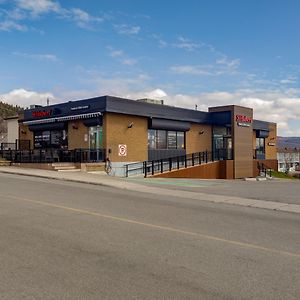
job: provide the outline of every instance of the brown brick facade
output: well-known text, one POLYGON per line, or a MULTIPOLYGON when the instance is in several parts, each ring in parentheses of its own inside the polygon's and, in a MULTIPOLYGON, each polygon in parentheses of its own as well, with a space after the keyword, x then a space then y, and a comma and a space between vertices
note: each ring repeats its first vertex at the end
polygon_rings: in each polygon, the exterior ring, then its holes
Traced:
POLYGON ((111 152, 109 155, 111 161, 116 162, 127 162, 144 161, 148 159, 148 119, 144 117, 140 117, 136 116, 110 113, 106 113, 104 116, 104 145, 107 152, 111 148, 111 152), (127 145, 127 156, 118 156, 118 148, 119 144, 123 144, 127 145), (133 123, 132 128, 128 128, 129 123, 133 123))
POLYGON ((186 153, 193 153, 197 152, 206 151, 206 150, 211 151, 212 147, 212 127, 209 125, 196 124, 192 124, 190 130, 186 132, 186 153))
POLYGON ((82 120, 75 120, 77 121, 72 121, 68 122, 68 147, 70 150, 82 148, 84 149, 88 149, 89 147, 89 143, 88 139, 89 129, 84 125, 82 120))

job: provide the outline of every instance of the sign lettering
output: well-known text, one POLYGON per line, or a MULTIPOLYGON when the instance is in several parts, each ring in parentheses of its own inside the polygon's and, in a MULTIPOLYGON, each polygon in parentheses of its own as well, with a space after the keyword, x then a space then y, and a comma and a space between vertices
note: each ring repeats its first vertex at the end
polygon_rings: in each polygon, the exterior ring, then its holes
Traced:
POLYGON ((49 110, 47 111, 36 111, 32 112, 32 117, 34 118, 49 117, 51 116, 52 112, 53 111, 49 110))
POLYGON ((236 115, 235 121, 236 120, 238 126, 245 127, 250 127, 251 124, 253 120, 252 121, 252 117, 250 117, 243 115, 236 115))

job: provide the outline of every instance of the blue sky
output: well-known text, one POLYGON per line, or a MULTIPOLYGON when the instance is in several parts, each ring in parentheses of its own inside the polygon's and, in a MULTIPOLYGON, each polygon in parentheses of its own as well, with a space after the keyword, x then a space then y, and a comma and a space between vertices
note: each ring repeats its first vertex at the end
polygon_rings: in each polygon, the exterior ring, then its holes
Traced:
POLYGON ((183 1, 175 0, 153 1, 129 0, 84 0, 0 0, 0 99, 12 103, 26 106, 33 103, 45 104, 48 96, 52 103, 106 94, 132 98, 152 97, 165 99, 167 104, 194 108, 196 103, 200 109, 206 110, 208 106, 220 105, 233 103, 253 107, 256 118, 278 122, 279 134, 289 136, 300 136, 300 88, 299 84, 300 60, 299 17, 300 1, 294 0, 279 1, 261 0, 241 1, 235 0, 191 0, 183 1))

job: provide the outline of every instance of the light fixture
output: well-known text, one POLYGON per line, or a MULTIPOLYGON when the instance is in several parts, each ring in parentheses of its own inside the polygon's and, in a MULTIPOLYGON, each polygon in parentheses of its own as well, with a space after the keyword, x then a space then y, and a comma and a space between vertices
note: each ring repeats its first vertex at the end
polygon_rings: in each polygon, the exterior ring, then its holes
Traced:
POLYGON ((134 125, 133 121, 132 123, 131 121, 128 125, 128 128, 132 128, 134 125))
POLYGON ((202 130, 199 132, 199 136, 200 135, 204 134, 204 130, 202 130))
POLYGON ((22 134, 26 134, 27 133, 25 129, 24 131, 22 128, 21 133, 22 134))
POLYGON ((72 126, 73 129, 78 130, 78 125, 75 123, 73 123, 72 126))

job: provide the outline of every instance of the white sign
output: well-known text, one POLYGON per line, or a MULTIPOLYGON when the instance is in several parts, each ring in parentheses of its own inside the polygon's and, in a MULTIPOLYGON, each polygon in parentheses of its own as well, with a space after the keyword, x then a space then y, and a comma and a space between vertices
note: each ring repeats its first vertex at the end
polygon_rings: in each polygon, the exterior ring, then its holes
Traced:
POLYGON ((119 150, 118 152, 119 156, 127 156, 127 145, 125 144, 119 144, 119 147, 118 145, 119 150))

